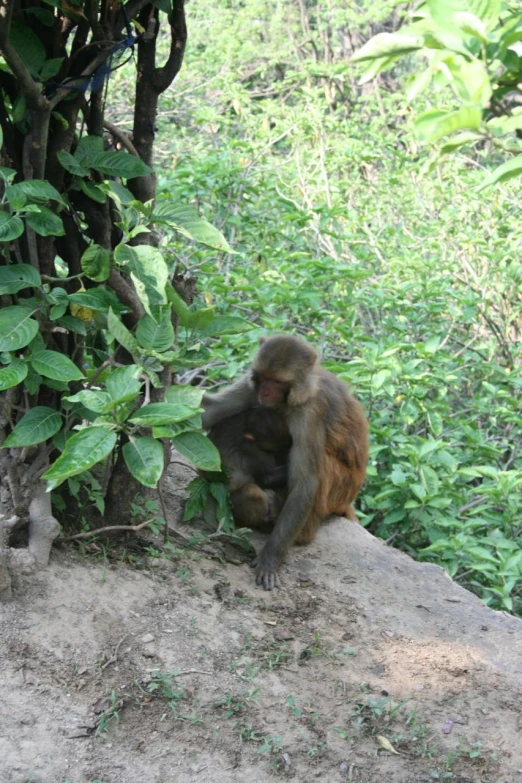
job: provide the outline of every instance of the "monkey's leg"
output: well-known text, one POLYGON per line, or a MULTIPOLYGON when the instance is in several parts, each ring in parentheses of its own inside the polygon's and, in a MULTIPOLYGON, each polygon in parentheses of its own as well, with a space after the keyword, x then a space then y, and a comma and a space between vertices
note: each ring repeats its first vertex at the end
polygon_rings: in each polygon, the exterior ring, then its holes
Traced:
POLYGON ((284 498, 280 497, 282 493, 277 493, 271 490, 264 491, 255 483, 248 483, 231 493, 231 500, 234 519, 237 525, 252 528, 263 528, 267 526, 272 526, 284 502, 284 498))
POLYGON ((351 502, 357 494, 360 485, 355 475, 342 463, 334 457, 326 454, 321 468, 319 486, 311 508, 300 531, 295 538, 295 544, 308 544, 313 540, 321 523, 330 515, 344 516, 354 521, 358 521, 351 502))

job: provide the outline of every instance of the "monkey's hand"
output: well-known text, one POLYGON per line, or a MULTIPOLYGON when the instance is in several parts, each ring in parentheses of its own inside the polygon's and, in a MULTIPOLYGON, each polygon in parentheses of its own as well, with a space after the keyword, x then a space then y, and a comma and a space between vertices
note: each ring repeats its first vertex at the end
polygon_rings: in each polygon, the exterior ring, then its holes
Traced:
POLYGON ((265 547, 251 562, 251 567, 255 569, 256 584, 262 586, 266 590, 271 590, 276 587, 280 587, 280 581, 277 572, 276 560, 267 552, 265 547))

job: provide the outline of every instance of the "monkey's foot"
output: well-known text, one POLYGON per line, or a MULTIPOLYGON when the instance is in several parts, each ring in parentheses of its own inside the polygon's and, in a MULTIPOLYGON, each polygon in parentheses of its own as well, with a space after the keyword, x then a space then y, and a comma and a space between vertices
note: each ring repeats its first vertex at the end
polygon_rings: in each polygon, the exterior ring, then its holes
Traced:
POLYGON ((269 559, 263 556, 263 551, 253 559, 250 564, 255 570, 256 584, 260 586, 262 585, 265 590, 271 590, 276 587, 280 587, 280 581, 275 566, 270 563, 269 559))

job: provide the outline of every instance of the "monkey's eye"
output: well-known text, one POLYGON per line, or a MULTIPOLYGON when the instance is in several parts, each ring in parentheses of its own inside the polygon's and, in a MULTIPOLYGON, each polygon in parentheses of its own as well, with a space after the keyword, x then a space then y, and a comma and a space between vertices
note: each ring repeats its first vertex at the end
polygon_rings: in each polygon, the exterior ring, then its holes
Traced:
POLYGON ((256 371, 252 371, 251 377, 254 384, 258 384, 260 380, 259 372, 258 374, 256 371))

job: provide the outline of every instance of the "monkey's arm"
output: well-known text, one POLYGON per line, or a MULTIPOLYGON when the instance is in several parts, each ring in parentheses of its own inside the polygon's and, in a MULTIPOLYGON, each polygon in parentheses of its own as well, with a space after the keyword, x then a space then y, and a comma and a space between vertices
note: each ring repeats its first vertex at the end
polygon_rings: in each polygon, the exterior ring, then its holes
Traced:
POLYGON ((255 389, 252 387, 249 376, 244 376, 230 386, 214 395, 205 394, 203 398, 203 412, 202 421, 204 429, 209 429, 222 420, 245 410, 256 405, 257 397, 255 389))
POLYGON ((289 425, 293 441, 289 459, 288 495, 274 527, 263 548, 252 564, 256 571, 256 583, 268 591, 279 585, 277 570, 284 556, 304 524, 307 516, 312 510, 314 499, 319 488, 321 458, 325 448, 325 434, 323 425, 316 417, 303 412, 295 415, 289 425))

